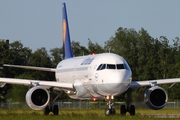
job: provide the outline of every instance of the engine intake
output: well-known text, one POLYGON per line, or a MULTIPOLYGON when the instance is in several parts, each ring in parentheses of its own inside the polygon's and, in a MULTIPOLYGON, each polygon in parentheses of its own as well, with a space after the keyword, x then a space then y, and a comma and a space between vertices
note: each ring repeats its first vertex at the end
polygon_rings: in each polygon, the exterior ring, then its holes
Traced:
POLYGON ((41 86, 38 86, 34 87, 28 90, 28 92, 26 94, 26 101, 29 107, 35 110, 41 110, 45 108, 49 103, 50 99, 50 97, 49 93, 47 89, 41 86))
POLYGON ((152 87, 148 89, 147 89, 144 95, 144 100, 147 106, 152 109, 155 110, 162 109, 166 104, 168 100, 168 96, 165 90, 162 88, 158 86, 154 86, 156 87, 152 87))

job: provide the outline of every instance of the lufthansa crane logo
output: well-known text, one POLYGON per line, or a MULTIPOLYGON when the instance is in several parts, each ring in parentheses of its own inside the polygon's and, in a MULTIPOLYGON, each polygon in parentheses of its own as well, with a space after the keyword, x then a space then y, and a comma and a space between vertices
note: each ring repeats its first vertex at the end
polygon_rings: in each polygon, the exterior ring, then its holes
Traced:
POLYGON ((66 37, 66 28, 67 30, 66 20, 63 20, 63 43, 65 43, 66 37))

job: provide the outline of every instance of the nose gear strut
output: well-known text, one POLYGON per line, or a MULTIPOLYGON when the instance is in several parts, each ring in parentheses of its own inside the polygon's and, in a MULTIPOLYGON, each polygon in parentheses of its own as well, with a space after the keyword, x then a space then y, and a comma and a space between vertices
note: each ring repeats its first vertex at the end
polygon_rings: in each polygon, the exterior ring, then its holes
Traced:
POLYGON ((109 115, 117 113, 116 112, 115 110, 112 106, 115 104, 113 102, 114 96, 106 96, 105 101, 106 99, 108 107, 109 108, 105 109, 105 115, 109 115))
MULTIPOLYGON (((126 100, 126 105, 121 105, 120 110, 120 114, 122 115, 126 115, 126 112, 129 112, 131 116, 135 116, 135 106, 130 104, 132 103, 132 89, 128 89, 127 94, 127 98, 123 98, 126 100)), ((114 101, 112 100, 114 100, 114 96, 106 96, 105 101, 106 99, 108 107, 109 108, 105 109, 105 115, 112 115, 116 113, 115 109, 112 107, 114 105, 114 101)))

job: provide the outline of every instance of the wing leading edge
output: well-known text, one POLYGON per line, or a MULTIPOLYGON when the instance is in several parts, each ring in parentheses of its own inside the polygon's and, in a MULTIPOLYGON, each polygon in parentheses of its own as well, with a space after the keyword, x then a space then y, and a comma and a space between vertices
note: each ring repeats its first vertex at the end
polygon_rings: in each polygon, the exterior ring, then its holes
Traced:
POLYGON ((172 78, 170 79, 165 79, 151 80, 139 81, 135 81, 131 82, 130 87, 131 88, 137 88, 147 86, 151 86, 163 84, 171 84, 180 83, 180 78, 172 78))
POLYGON ((16 65, 4 64, 3 66, 9 67, 20 68, 28 69, 35 70, 45 71, 52 72, 56 72, 56 69, 54 68, 49 68, 41 67, 27 66, 16 65))
POLYGON ((3 87, 5 83, 14 84, 24 85, 29 86, 43 86, 47 88, 58 88, 60 90, 64 90, 62 89, 67 90, 74 90, 73 85, 72 83, 64 83, 53 81, 46 81, 34 80, 24 79, 8 78, 0 78, 0 85, 3 85, 1 86, 0 87, 3 87))

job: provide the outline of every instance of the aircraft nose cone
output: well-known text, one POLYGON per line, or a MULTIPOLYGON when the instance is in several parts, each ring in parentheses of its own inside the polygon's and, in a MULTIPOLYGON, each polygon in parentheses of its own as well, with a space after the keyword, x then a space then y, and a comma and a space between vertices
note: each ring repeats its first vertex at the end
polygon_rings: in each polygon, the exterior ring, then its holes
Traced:
POLYGON ((118 71, 108 72, 109 74, 105 77, 104 78, 103 83, 98 85, 97 84, 97 89, 95 91, 100 94, 105 96, 110 95, 117 95, 122 93, 126 91, 128 88, 131 82, 131 71, 125 70, 121 70, 123 71, 118 71))
POLYGON ((127 90, 128 87, 131 81, 130 77, 131 78, 130 72, 129 74, 127 71, 120 71, 122 72, 117 72, 111 73, 108 77, 109 87, 112 91, 120 93, 125 92, 123 91, 127 90))
POLYGON ((127 72, 125 71, 121 71, 123 72, 117 72, 111 73, 108 77, 109 82, 114 83, 118 83, 116 84, 126 82, 128 81, 126 80, 130 78, 130 74, 127 72))

